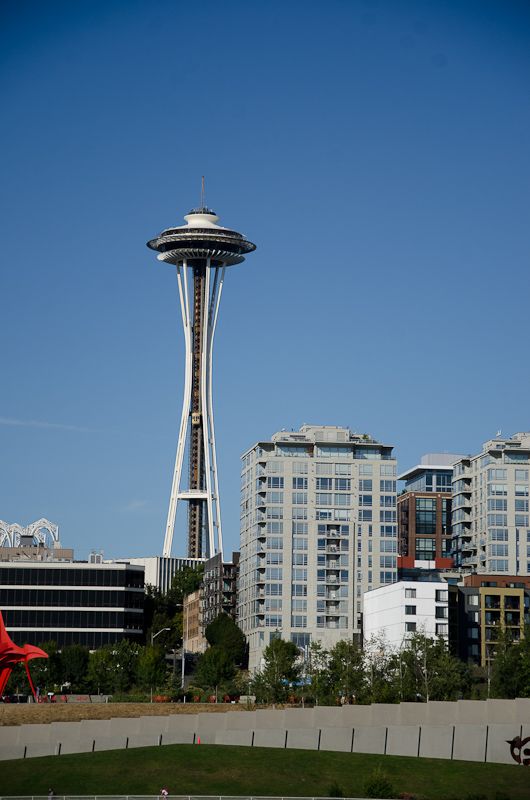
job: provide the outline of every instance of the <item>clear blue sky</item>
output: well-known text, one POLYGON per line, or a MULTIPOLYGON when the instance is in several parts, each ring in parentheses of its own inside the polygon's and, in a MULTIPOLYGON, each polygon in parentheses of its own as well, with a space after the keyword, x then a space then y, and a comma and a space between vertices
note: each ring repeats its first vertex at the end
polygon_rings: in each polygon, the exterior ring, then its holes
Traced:
MULTIPOLYGON (((79 558, 100 547, 107 557, 161 552, 181 402, 183 345, 174 270, 157 262, 144 243, 198 203, 201 174, 207 177, 207 200, 225 223, 245 233, 259 247, 242 266, 230 269, 223 296, 215 354, 216 417, 226 546, 239 546, 239 454, 259 439, 306 422, 345 425, 395 445, 401 470, 429 451, 474 452, 495 433, 529 429, 530 6, 526 1, 355 0, 187 3, 167 0, 37 2, 3 0, 0 43, 3 110, 0 451, 0 519, 26 524, 44 515, 59 524, 64 545, 74 546, 79 558)), ((180 527, 175 554, 185 553, 184 529, 180 527)))

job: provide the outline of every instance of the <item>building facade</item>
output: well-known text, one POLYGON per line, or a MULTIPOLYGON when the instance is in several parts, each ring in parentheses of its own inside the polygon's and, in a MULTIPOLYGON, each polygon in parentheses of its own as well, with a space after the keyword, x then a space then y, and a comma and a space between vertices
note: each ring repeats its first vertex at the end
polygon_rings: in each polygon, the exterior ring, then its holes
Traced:
POLYGON ((222 554, 218 553, 204 563, 204 571, 201 588, 201 605, 202 625, 204 629, 223 612, 236 620, 237 613, 237 582, 239 567, 239 552, 233 552, 231 562, 223 562, 222 554))
POLYGON ((447 642, 449 638, 448 617, 448 585, 444 580, 432 580, 402 581, 367 592, 364 596, 364 644, 370 647, 370 640, 382 641, 394 650, 400 649, 409 637, 416 633, 432 638, 442 638, 447 642))
POLYGON ((454 465, 452 510, 453 554, 455 565, 468 573, 504 573, 516 576, 530 574, 529 478, 530 462, 530 432, 516 434, 509 438, 496 438, 485 443, 481 453, 461 459, 454 465))
POLYGON ((420 464, 400 475, 398 479, 405 481, 404 491, 399 495, 397 500, 398 522, 399 552, 408 566, 424 564, 426 569, 439 568, 451 568, 452 562, 451 502, 452 464, 462 456, 452 454, 429 454, 422 457, 420 464))
POLYGON ((204 563, 204 559, 185 558, 157 556, 148 557, 128 558, 124 560, 131 564, 143 567, 145 572, 145 584, 157 589, 163 593, 167 593, 171 587, 173 579, 176 573, 182 570, 186 567, 196 567, 200 564, 204 563))
POLYGON ((37 644, 54 640, 60 647, 72 644, 81 644, 93 649, 127 638, 140 642, 143 636, 144 568, 124 563, 90 564, 86 562, 55 562, 51 560, 33 561, 25 560, 0 562, 0 605, 7 630, 15 643, 21 645, 27 642, 37 644))
POLYGON ((530 622, 530 577, 523 578, 516 576, 475 574, 466 576, 462 585, 449 587, 449 618, 450 642, 451 650, 462 660, 479 664, 487 670, 494 659, 499 640, 506 636, 514 642, 524 638, 525 628, 530 622))
POLYGON ((204 627, 202 623, 201 604, 201 591, 199 589, 184 597, 183 606, 183 648, 184 652, 193 653, 201 653, 205 651, 207 646, 207 642, 204 636, 204 627))
POLYGON ((397 580, 396 465, 392 446, 379 443, 370 436, 352 433, 348 428, 304 425, 298 432, 278 432, 268 441, 259 442, 242 456, 242 470, 240 566, 238 601, 238 622, 249 643, 249 667, 254 670, 260 666, 263 650, 275 635, 293 641, 303 650, 312 640, 319 640, 326 647, 361 634, 363 593, 367 590, 397 580))

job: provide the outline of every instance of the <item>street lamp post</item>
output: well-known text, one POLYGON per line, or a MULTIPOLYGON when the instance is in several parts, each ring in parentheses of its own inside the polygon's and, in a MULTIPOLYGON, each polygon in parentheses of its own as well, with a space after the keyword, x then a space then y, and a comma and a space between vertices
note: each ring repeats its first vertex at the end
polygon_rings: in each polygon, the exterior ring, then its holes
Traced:
POLYGON ((166 627, 156 632, 158 633, 151 634, 151 646, 153 646, 154 639, 159 635, 164 632, 172 630, 168 627, 166 627))

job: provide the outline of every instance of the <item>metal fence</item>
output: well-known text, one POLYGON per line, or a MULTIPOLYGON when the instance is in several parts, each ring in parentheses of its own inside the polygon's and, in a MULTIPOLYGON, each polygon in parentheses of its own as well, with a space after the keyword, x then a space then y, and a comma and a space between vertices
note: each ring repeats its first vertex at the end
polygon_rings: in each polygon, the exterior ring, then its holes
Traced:
MULTIPOLYGON (((307 797, 279 796, 213 796, 191 795, 177 795, 169 794, 167 800, 329 800, 329 797, 307 797)), ((57 795, 53 794, 53 800, 164 800, 161 795, 148 796, 140 795, 97 795, 93 796, 57 795)), ((49 795, 20 796, 6 795, 7 796, 0 795, 0 800, 51 800, 49 795)), ((343 800, 367 800, 364 798, 343 798, 343 800)))

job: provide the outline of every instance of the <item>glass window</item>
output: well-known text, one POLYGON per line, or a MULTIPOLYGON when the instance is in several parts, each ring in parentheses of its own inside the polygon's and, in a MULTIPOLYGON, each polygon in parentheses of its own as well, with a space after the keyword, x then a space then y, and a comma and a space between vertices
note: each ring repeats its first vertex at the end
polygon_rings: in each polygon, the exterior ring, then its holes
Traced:
POLYGON ((316 475, 333 475, 333 465, 330 463, 316 463, 316 475))
MULTIPOLYGON (((292 564, 299 566, 307 566, 308 562, 308 554, 304 552, 298 553, 293 551, 292 556, 292 564)), ((318 556, 319 560, 323 556, 318 556)), ((324 558, 325 560, 325 555, 324 558)))
POLYGON ((302 568, 297 567, 292 569, 292 581, 307 581, 307 568, 302 568))
POLYGON ((283 522, 275 522, 267 522, 266 529, 267 533, 274 534, 283 534, 283 522))
POLYGON ((291 627, 296 628, 307 628, 307 617, 304 615, 291 615, 291 627))
POLYGON ((448 590, 436 590, 435 596, 436 602, 448 602, 448 590))
POLYGON ((307 534, 308 530, 308 523, 306 522, 292 521, 292 533, 296 535, 302 535, 307 534))
POLYGON ((292 597, 307 597, 307 584, 292 584, 292 597))
POLYGON ((416 622, 407 621, 406 623, 405 621, 405 631, 411 633, 416 632, 416 626, 417 628, 416 622))
POLYGON ((359 475, 367 476, 371 476, 373 473, 373 466, 370 464, 362 464, 362 462, 359 466, 359 475))
POLYGON ((343 463, 335 463, 335 474, 340 475, 351 476, 351 465, 343 463))
POLYGON ((332 494, 322 493, 316 492, 316 504, 323 506, 329 506, 333 505, 333 498, 332 494))
POLYGON ((307 504, 307 492, 293 492, 292 497, 292 501, 293 505, 299 504, 307 504))
POLYGON ((414 588, 406 588, 405 591, 405 598, 416 598, 416 593, 418 591, 414 588))
POLYGON ((308 550, 308 538, 298 536, 294 536, 292 542, 292 546, 293 550, 308 550))
POLYGON ((283 580, 283 568, 279 567, 267 567, 265 570, 265 576, 266 580, 283 580))
POLYGON ((494 468, 496 469, 488 469, 487 473, 488 481, 503 480, 507 479, 507 469, 494 468))
POLYGON ((277 491, 266 491, 266 502, 276 504, 283 504, 284 500, 284 493, 277 491))
POLYGON ((406 605, 405 608, 405 614, 408 615, 416 615, 416 605, 406 605))
POLYGON ((415 559, 420 560, 431 561, 435 559, 436 551, 436 540, 433 538, 427 538, 422 537, 416 538, 415 547, 415 559))
POLYGON ((274 550, 283 550, 283 539, 276 537, 267 537, 266 541, 266 545, 267 549, 274 550))
POLYGON ((292 489, 308 489, 308 477, 292 477, 292 489))
POLYGON ((308 463, 303 461, 299 462, 294 462, 292 465, 292 470, 293 474, 308 474, 308 463))

